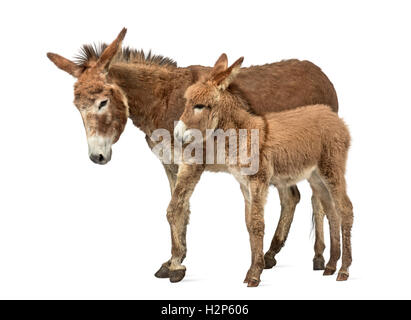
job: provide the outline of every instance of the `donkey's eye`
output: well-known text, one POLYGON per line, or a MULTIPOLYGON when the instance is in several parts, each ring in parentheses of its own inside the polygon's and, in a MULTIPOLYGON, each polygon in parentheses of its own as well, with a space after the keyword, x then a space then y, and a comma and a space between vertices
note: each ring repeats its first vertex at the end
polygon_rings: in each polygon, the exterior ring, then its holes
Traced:
POLYGON ((104 100, 100 102, 99 106, 99 110, 105 106, 107 105, 108 101, 109 100, 104 100))
POLYGON ((206 106, 202 104, 196 104, 198 105, 194 105, 193 109, 201 110, 202 109, 206 108, 206 106))

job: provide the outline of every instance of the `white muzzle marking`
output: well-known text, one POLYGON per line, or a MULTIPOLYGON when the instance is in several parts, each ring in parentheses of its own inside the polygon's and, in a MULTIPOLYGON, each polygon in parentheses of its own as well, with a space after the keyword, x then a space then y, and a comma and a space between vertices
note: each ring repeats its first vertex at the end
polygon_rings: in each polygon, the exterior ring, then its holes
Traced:
POLYGON ((108 137, 104 137, 96 135, 88 137, 87 142, 88 140, 89 157, 95 162, 99 162, 97 163, 104 164, 111 160, 111 153, 112 139, 108 137))

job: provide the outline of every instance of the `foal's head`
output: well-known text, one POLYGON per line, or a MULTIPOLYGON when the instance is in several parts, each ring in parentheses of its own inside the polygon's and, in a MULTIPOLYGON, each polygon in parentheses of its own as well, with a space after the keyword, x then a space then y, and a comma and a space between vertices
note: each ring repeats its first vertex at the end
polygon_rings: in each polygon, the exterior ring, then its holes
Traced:
POLYGON ((174 131, 175 137, 184 143, 189 142, 192 138, 191 129, 196 129, 201 131, 203 137, 207 139, 206 131, 213 132, 211 131, 221 127, 226 120, 232 109, 236 107, 236 101, 232 94, 226 91, 240 69, 241 65, 243 61, 243 57, 240 58, 229 67, 227 63, 227 56, 223 53, 215 64, 212 70, 208 76, 189 87, 185 93, 186 104, 185 109, 174 131))
POLYGON ((99 57, 89 58, 86 63, 78 64, 67 59, 59 55, 52 53, 47 54, 48 58, 59 68, 74 76, 77 80, 74 86, 74 103, 81 114, 86 131, 89 150, 89 156, 92 161, 98 164, 105 164, 110 161, 112 152, 111 147, 119 138, 125 127, 128 116, 128 108, 127 99, 119 87, 108 79, 108 69, 114 57, 121 48, 121 43, 124 38, 127 30, 124 28, 113 42, 108 46, 104 50, 99 57))

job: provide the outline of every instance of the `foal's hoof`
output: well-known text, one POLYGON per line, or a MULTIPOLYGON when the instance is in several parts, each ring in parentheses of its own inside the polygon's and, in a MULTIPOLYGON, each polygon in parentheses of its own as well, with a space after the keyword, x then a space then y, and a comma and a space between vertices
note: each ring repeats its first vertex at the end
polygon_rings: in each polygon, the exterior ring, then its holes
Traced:
POLYGON ((328 267, 326 267, 323 274, 325 276, 329 276, 334 274, 336 270, 337 269, 332 269, 328 267))
POLYGON ((248 287, 257 287, 259 285, 260 281, 260 280, 255 279, 252 279, 248 280, 247 288, 248 287))
POLYGON ((314 260, 313 261, 313 270, 317 271, 318 270, 325 270, 325 264, 324 260, 320 259, 316 259, 314 260))
POLYGON ((349 276, 348 272, 341 271, 338 273, 337 280, 338 281, 344 281, 348 280, 349 276))
POLYGON ((270 269, 274 267, 276 264, 277 263, 275 258, 273 257, 271 257, 267 255, 265 255, 264 258, 265 264, 264 268, 266 269, 270 269))
POLYGON ((160 278, 169 278, 170 276, 170 271, 168 267, 163 265, 162 265, 159 270, 155 273, 155 277, 160 278))
POLYGON ((169 276, 170 282, 175 283, 181 281, 185 276, 186 270, 182 269, 177 269, 179 270, 170 270, 169 272, 169 276))

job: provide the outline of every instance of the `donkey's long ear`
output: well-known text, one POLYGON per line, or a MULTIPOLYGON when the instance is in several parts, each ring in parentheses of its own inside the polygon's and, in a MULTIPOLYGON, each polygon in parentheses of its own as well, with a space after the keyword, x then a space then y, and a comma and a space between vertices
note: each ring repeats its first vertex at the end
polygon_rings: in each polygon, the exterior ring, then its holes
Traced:
POLYGON ((79 66, 75 63, 57 54, 53 53, 47 53, 47 57, 59 68, 62 70, 67 72, 73 76, 77 78, 80 76, 84 69, 83 67, 79 66))
POLYGON ((232 82, 235 78, 239 71, 241 66, 244 59, 244 57, 241 57, 236 61, 228 68, 222 72, 212 75, 211 81, 221 90, 225 90, 232 82))
POLYGON ((212 71, 211 75, 213 76, 220 73, 224 71, 228 68, 228 59, 226 54, 224 52, 218 59, 215 64, 212 71))
POLYGON ((122 30, 117 37, 104 51, 100 57, 96 64, 96 68, 103 69, 101 70, 108 69, 110 63, 118 51, 121 47, 122 40, 123 40, 126 34, 127 30, 128 29, 124 28, 122 30))

